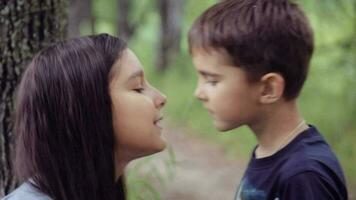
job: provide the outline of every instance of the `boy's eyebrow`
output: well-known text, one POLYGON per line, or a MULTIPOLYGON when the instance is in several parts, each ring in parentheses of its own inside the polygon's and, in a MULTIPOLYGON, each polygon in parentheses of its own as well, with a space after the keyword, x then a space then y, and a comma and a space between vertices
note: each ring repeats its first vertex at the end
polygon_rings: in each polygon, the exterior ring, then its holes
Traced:
POLYGON ((139 77, 143 77, 144 75, 144 73, 142 69, 139 70, 133 73, 129 76, 128 81, 129 81, 135 78, 139 77))
POLYGON ((202 70, 198 70, 199 73, 204 76, 209 76, 216 77, 221 76, 219 74, 206 71, 202 70))

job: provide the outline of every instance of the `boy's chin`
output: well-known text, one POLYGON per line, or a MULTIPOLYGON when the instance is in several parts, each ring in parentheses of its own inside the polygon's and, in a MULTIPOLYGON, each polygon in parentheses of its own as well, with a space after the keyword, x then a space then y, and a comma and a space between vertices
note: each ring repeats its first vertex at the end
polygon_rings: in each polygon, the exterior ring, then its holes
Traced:
POLYGON ((233 124, 227 123, 216 121, 214 121, 214 126, 218 131, 223 132, 229 131, 233 129, 238 128, 240 125, 233 124))

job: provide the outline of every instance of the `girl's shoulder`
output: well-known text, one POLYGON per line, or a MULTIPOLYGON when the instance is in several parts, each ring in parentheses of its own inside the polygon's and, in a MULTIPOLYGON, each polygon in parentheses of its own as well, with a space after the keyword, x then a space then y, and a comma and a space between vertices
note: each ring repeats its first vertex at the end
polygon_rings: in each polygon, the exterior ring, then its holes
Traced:
POLYGON ((12 192, 6 196, 2 199, 0 200, 51 200, 51 198, 41 192, 36 188, 28 181, 26 182, 25 182, 12 192))

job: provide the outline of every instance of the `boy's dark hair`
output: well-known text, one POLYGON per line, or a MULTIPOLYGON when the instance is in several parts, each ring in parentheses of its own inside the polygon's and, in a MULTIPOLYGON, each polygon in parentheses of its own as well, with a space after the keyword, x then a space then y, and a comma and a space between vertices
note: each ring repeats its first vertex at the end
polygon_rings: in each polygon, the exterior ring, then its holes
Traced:
POLYGON ((314 44, 312 30, 306 17, 298 5, 287 0, 226 0, 215 5, 207 10, 196 20, 191 29, 188 36, 190 53, 195 48, 213 49, 217 50, 224 49, 233 60, 233 64, 247 71, 250 81, 256 81, 263 75, 270 72, 276 72, 281 74, 285 80, 285 88, 283 96, 287 101, 296 98, 299 94, 307 75, 309 63, 313 52, 314 44))
POLYGON ((114 136, 112 122, 112 105, 109 93, 109 83, 114 72, 112 66, 121 56, 126 47, 124 40, 104 34, 78 38, 58 43, 39 52, 33 59, 25 71, 19 87, 17 98, 15 130, 17 138, 16 149, 16 165, 19 178, 25 180, 31 178, 35 187, 55 200, 94 200, 103 199, 108 200, 125 199, 124 188, 124 182, 122 176, 115 184, 114 151, 114 136))

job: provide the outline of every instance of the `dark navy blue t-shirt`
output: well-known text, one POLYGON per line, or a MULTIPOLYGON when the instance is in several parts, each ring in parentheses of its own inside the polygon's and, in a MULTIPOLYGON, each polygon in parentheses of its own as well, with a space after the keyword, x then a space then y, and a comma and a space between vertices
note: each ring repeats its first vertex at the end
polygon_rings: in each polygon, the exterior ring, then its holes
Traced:
POLYGON ((315 127, 311 127, 297 136, 294 140, 281 150, 271 156, 263 158, 255 159, 254 152, 243 177, 234 200, 325 200, 345 200, 348 198, 345 180, 341 167, 334 153, 315 127))

